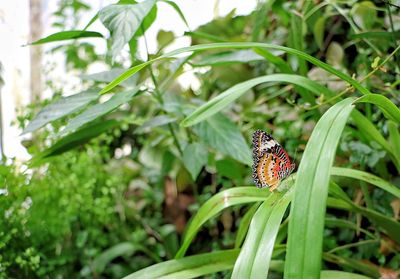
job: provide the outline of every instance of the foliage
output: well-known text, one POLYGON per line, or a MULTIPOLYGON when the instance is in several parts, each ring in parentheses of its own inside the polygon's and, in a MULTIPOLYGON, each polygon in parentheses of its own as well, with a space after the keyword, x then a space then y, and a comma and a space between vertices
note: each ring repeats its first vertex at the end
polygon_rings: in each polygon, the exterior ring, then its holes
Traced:
POLYGON ((260 1, 256 10, 247 16, 235 16, 234 11, 184 34, 192 39, 192 46, 165 52, 164 48, 174 41, 171 33, 161 30, 158 35, 158 50, 142 61, 137 55, 140 39, 162 11, 161 5, 170 4, 185 25, 187 20, 176 4, 170 1, 145 0, 138 3, 125 0, 103 8, 81 31, 75 26, 40 40, 35 44, 74 39, 78 39, 62 48, 80 48, 79 39, 94 37, 97 41, 108 35, 88 30, 98 18, 110 32, 109 52, 105 56, 95 53, 95 59, 73 67, 82 70, 82 88, 99 94, 62 96, 43 108, 29 124, 30 112, 20 119, 25 132, 37 131, 30 148, 33 159, 27 164, 25 173, 18 171, 15 164, 2 165, 6 194, 0 197, 1 206, 6 218, 2 222, 0 270, 8 277, 35 276, 56 276, 152 278, 190 278, 212 274, 212 278, 333 278, 375 278, 395 275, 400 270, 399 175, 400 168, 399 135, 400 114, 398 94, 399 84, 398 7, 387 2, 355 1, 260 1), (249 139, 256 128, 271 132, 295 159, 299 170, 283 182, 275 194, 252 186, 249 139), (88 64, 103 57, 110 71, 91 74, 85 72, 88 64), (201 85, 185 87, 178 82, 183 74, 201 85), (131 60, 130 68, 122 68, 127 57, 131 60))

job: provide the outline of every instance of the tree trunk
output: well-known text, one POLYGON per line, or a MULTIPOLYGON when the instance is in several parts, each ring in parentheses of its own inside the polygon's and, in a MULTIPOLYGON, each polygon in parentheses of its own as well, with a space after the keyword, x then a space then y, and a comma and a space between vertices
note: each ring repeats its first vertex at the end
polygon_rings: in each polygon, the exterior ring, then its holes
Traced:
MULTIPOLYGON (((31 71, 30 76, 31 103, 34 103, 40 100, 41 96, 42 88, 42 77, 41 73, 42 63, 42 48, 39 44, 35 46, 30 46, 30 67, 31 71)), ((32 42, 37 40, 42 37, 42 0, 30 0, 30 41, 32 42)))

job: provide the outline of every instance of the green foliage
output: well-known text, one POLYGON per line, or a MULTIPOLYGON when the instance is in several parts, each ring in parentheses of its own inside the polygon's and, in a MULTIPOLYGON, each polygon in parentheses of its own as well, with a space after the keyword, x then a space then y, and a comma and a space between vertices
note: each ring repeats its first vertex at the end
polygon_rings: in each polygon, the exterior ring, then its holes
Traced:
POLYGON ((138 41, 163 11, 162 4, 171 6, 187 27, 186 18, 177 4, 171 1, 127 1, 123 0, 99 10, 82 31, 78 29, 79 15, 90 7, 79 1, 61 1, 55 25, 68 30, 51 35, 35 43, 60 42, 52 51, 65 51, 68 67, 79 71, 84 92, 67 97, 58 96, 40 106, 41 110, 34 118, 32 111, 38 111, 38 107, 31 107, 18 119, 25 133, 34 132, 32 141, 26 143, 33 160, 21 166, 11 161, 0 166, 0 180, 5 186, 0 195, 0 209, 5 218, 0 221, 0 271, 3 277, 162 278, 227 278, 374 278, 398 272, 400 268, 399 245, 400 226, 398 221, 400 154, 400 103, 397 97, 399 83, 398 44, 398 9, 388 2, 314 1, 289 2, 280 0, 260 2, 257 10, 248 15, 236 16, 234 11, 186 33, 193 45, 167 52, 163 49, 175 40, 175 34, 161 29, 157 37, 158 49, 143 61, 137 55, 138 41), (255 129, 267 130, 283 145, 299 167, 274 193, 252 186, 250 136, 255 129), (109 53, 95 53, 92 44, 79 42, 81 38, 108 37, 93 31, 86 31, 98 18, 110 32, 109 53), (200 86, 186 88, 179 83, 180 76, 189 70, 200 86), (86 73, 88 65, 99 60, 108 66, 109 70, 97 73, 86 73), (72 24, 67 24, 64 12, 71 9, 74 13, 72 24))

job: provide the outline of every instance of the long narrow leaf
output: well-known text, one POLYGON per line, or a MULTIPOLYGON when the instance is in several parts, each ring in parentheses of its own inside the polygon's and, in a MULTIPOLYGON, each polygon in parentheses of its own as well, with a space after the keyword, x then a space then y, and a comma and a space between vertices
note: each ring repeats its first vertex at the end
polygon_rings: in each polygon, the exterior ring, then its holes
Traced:
POLYGON ((289 230, 287 252, 285 266, 285 278, 318 278, 320 274, 322 249, 324 220, 328 190, 330 172, 339 140, 345 125, 353 108, 353 98, 348 98, 332 106, 321 118, 314 129, 307 145, 297 173, 297 177, 295 185, 295 193, 291 208, 291 218, 289 224, 289 230))
POLYGON ((292 198, 292 188, 287 193, 276 193, 268 197, 268 198, 259 208, 253 218, 250 225, 249 231, 234 268, 232 278, 267 278, 268 272, 276 237, 282 220, 283 215, 292 198))
POLYGON ((205 203, 201 207, 197 213, 193 218, 187 228, 183 241, 182 245, 174 258, 182 258, 184 255, 192 240, 195 236, 202 225, 208 220, 226 208, 235 205, 260 201, 264 201, 270 194, 269 191, 263 191, 255 187, 237 187, 226 190, 215 195, 205 203))
POLYGON ((369 103, 377 105, 384 113, 389 119, 394 121, 400 124, 400 109, 387 98, 385 96, 378 94, 368 94, 359 98, 354 102, 357 103, 369 103))
POLYGON ((166 261, 146 268, 124 277, 124 279, 165 279, 169 278, 178 279, 180 278, 185 279, 198 277, 207 274, 230 269, 233 265, 240 250, 227 250, 187 257, 182 259, 166 261))
POLYGON ((332 176, 333 175, 338 176, 348 177, 364 181, 371 184, 376 186, 390 193, 399 198, 400 198, 400 189, 395 186, 392 184, 376 176, 369 173, 357 170, 344 168, 334 167, 333 167, 331 171, 332 176))
POLYGON ((370 91, 364 87, 357 81, 340 71, 312 56, 298 50, 282 46, 272 44, 249 42, 236 42, 230 43, 220 43, 204 44, 181 48, 165 54, 154 59, 135 66, 129 69, 113 81, 106 85, 100 92, 101 95, 109 91, 126 79, 148 65, 163 59, 174 58, 178 55, 183 53, 219 49, 235 49, 258 48, 262 48, 282 50, 287 53, 295 55, 327 71, 347 82, 362 93, 369 95, 370 91))
POLYGON ((187 127, 195 124, 207 118, 220 111, 245 93, 250 89, 262 83, 269 82, 275 82, 295 84, 309 90, 318 96, 319 94, 334 95, 331 91, 325 87, 307 78, 298 75, 284 74, 276 74, 259 77, 237 84, 220 94, 197 109, 180 123, 181 125, 187 127))

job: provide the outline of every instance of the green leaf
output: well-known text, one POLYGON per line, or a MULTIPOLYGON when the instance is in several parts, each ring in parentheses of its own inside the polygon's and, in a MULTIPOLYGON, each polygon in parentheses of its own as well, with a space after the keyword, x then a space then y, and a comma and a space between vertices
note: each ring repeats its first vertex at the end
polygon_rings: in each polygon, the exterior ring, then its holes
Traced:
POLYGON ((374 31, 370 32, 366 32, 355 34, 351 34, 350 37, 352 39, 363 39, 363 38, 367 39, 372 38, 383 39, 392 40, 393 38, 398 39, 400 38, 400 31, 393 32, 379 31, 374 31))
POLYGON ((195 181, 203 166, 205 166, 207 162, 208 158, 208 154, 207 150, 202 144, 198 143, 191 143, 193 144, 188 144, 183 152, 183 162, 185 167, 190 173, 193 180, 195 181))
POLYGON ((295 84, 304 88, 318 95, 323 94, 330 96, 334 95, 334 93, 325 87, 309 79, 299 75, 283 74, 272 74, 274 75, 263 76, 248 80, 244 82, 235 85, 204 104, 184 119, 181 123, 182 126, 187 127, 198 123, 220 111, 226 107, 249 90, 254 87, 262 83, 269 82, 277 83, 276 82, 295 84))
POLYGON ((291 208, 291 218, 290 216, 287 250, 285 265, 285 278, 318 278, 320 274, 324 223, 329 182, 331 168, 335 155, 337 146, 343 130, 349 116, 353 108, 353 98, 347 98, 331 107, 320 119, 316 125, 306 146, 297 174, 295 185, 295 193, 291 208))
POLYGON ((352 178, 364 181, 368 183, 376 186, 386 191, 399 198, 400 198, 400 189, 392 184, 376 176, 369 173, 358 170, 345 168, 333 167, 331 171, 331 174, 336 176, 340 176, 352 178))
POLYGON ((313 30, 314 37, 317 44, 320 49, 321 50, 322 50, 324 41, 325 26, 326 18, 323 16, 322 16, 318 18, 314 25, 313 30))
POLYGON ((151 128, 167 125, 166 124, 172 123, 176 121, 176 118, 174 118, 168 115, 159 115, 152 118, 144 123, 138 128, 135 131, 135 133, 139 133, 137 134, 148 132, 152 129, 151 128))
POLYGON ((242 244, 245 238, 251 221, 256 211, 260 205, 260 202, 253 204, 243 217, 240 222, 235 241, 235 245, 234 248, 239 248, 242 244))
MULTIPOLYGON (((344 268, 349 268, 355 270, 357 270, 367 275, 372 276, 372 278, 380 278, 381 275, 378 269, 373 265, 364 262, 360 260, 347 258, 331 254, 326 253, 325 255, 324 253, 324 260, 335 264, 336 265, 342 266, 344 268)), ((364 276, 364 277, 359 278, 355 277, 356 279, 369 278, 364 276)), ((336 278, 340 279, 343 277, 337 277, 336 278)), ((344 278, 348 278, 350 277, 346 277, 344 278)))
MULTIPOLYGON (((125 71, 125 69, 119 68, 112 68, 111 70, 90 74, 83 74, 79 76, 82 80, 92 80, 98 82, 110 82, 120 75, 125 71)), ((120 85, 125 87, 127 88, 131 87, 135 87, 137 84, 138 79, 138 75, 134 75, 129 78, 120 84, 120 85)))
POLYGON ((376 236, 372 233, 365 229, 359 227, 358 225, 347 220, 332 218, 326 218, 325 221, 325 227, 330 228, 342 228, 351 229, 357 231, 359 231, 363 233, 369 237, 373 239, 376 239, 376 236))
POLYGON ((394 121, 399 124, 400 124, 400 109, 392 102, 386 97, 382 95, 378 94, 368 94, 356 99, 354 103, 369 103, 377 105, 383 112, 385 116, 389 119, 394 121))
POLYGON ((129 4, 123 5, 116 4, 108 6, 99 11, 99 17, 104 26, 110 31, 112 40, 111 51, 113 59, 131 39, 139 29, 144 19, 151 10, 155 4, 156 0, 148 0, 132 5, 129 4))
POLYGON ((280 50, 290 54, 295 55, 335 75, 341 79, 349 83, 363 94, 370 94, 369 90, 362 86, 359 82, 340 71, 304 52, 295 49, 277 45, 263 43, 245 42, 239 42, 231 43, 225 42, 227 43, 220 43, 204 44, 181 48, 162 55, 156 58, 135 66, 126 71, 100 91, 100 95, 109 91, 120 83, 148 65, 160 60, 174 58, 179 54, 189 52, 198 52, 206 50, 225 49, 235 49, 258 48, 262 48, 280 50))
POLYGON ((362 114, 357 110, 354 110, 351 116, 359 130, 363 133, 365 137, 372 141, 376 142, 380 145, 387 151, 392 154, 392 150, 389 144, 386 140, 371 122, 362 114))
POLYGON ((114 259, 118 257, 126 255, 126 256, 130 256, 137 250, 136 248, 132 243, 128 242, 124 242, 113 246, 107 249, 94 259, 92 265, 93 270, 98 274, 101 274, 105 269, 107 265, 108 264, 114 259))
POLYGON ((235 124, 222 114, 218 114, 209 118, 205 121, 193 127, 194 131, 204 143, 224 154, 230 156, 235 159, 243 163, 250 165, 252 164, 251 152, 249 147, 242 135, 240 131, 235 124))
POLYGON ((352 8, 350 13, 354 21, 357 25, 365 30, 370 30, 373 26, 377 19, 377 14, 376 7, 373 2, 369 1, 363 1, 359 3, 355 3, 352 8))
POLYGON ((389 143, 392 149, 395 154, 393 155, 397 158, 400 158, 400 135, 399 131, 398 126, 395 122, 389 120, 387 123, 389 134, 389 143))
POLYGON ((370 279, 370 277, 367 277, 363 275, 352 273, 341 271, 327 270, 325 270, 321 272, 321 279, 370 279))
POLYGON ((349 207, 343 209, 350 211, 358 213, 366 217, 378 226, 380 226, 386 234, 390 236, 393 240, 400 244, 400 223, 394 219, 386 216, 376 211, 360 206, 352 201, 342 189, 335 183, 331 182, 329 190, 332 196, 334 196, 340 199, 344 202, 348 204, 349 207))
POLYGON ((270 195, 270 191, 264 191, 255 187, 236 187, 221 192, 215 195, 202 205, 196 214, 191 220, 189 224, 186 229, 181 247, 175 257, 176 258, 182 258, 190 244, 193 239, 202 225, 207 221, 213 217, 226 208, 232 206, 245 203, 250 203, 259 201, 263 201, 270 195))
POLYGON ((254 61, 264 61, 265 58, 251 50, 241 50, 237 51, 225 52, 213 54, 203 56, 191 63, 194 67, 213 66, 224 65, 234 63, 246 63, 254 61))
POLYGON ((42 159, 61 154, 83 144, 87 143, 91 139, 107 131, 112 128, 121 125, 117 120, 112 119, 109 120, 93 123, 66 136, 57 141, 53 145, 42 152, 38 154, 31 160, 31 164, 36 165, 37 163, 41 163, 42 159))
POLYGON ((123 278, 126 279, 186 279, 199 277, 204 275, 221 271, 231 269, 237 257, 239 250, 228 250, 224 251, 220 251, 209 253, 201 254, 180 259, 171 260, 156 264, 138 271, 123 278))
POLYGON ((234 267, 232 278, 267 278, 270 263, 276 237, 284 214, 292 198, 292 192, 290 189, 288 192, 284 193, 277 192, 269 196, 258 209, 253 218, 245 241, 234 267))
POLYGON ((391 146, 388 142, 381 134, 373 124, 361 113, 355 109, 351 116, 359 130, 369 141, 373 141, 377 143, 391 155, 398 171, 400 171, 400 157, 398 157, 398 152, 394 151, 391 146))
MULTIPOLYGON (((305 22, 301 16, 293 12, 291 13, 291 17, 290 36, 291 42, 290 46, 299 51, 304 51, 304 28, 306 28, 305 22)), ((302 57, 296 56, 298 57, 294 57, 297 61, 299 67, 299 71, 301 75, 306 76, 308 71, 306 62, 305 61, 302 57)))
POLYGON ((188 23, 183 13, 177 4, 173 1, 166 0, 162 0, 160 1, 164 2, 168 4, 178 13, 182 20, 185 24, 188 29, 189 27, 188 23))
POLYGON ((61 118, 67 115, 75 112, 81 109, 87 105, 92 101, 98 98, 99 96, 94 89, 91 89, 66 97, 57 100, 43 108, 29 123, 25 128, 21 134, 25 134, 36 130, 51 122, 61 118))
POLYGON ((86 110, 69 121, 66 127, 58 133, 58 136, 62 136, 70 132, 75 130, 84 125, 98 118, 107 114, 116 109, 121 105, 128 102, 139 93, 138 87, 134 89, 125 91, 114 95, 107 101, 103 103, 100 103, 90 107, 86 110))
POLYGON ((293 71, 286 61, 280 57, 276 55, 264 48, 254 48, 254 51, 258 54, 262 56, 268 61, 274 64, 282 73, 293 74, 293 71))
POLYGON ((34 45, 36 45, 48 43, 53 42, 68 40, 83 38, 87 38, 96 37, 102 38, 104 36, 100 33, 91 31, 76 30, 73 30, 69 31, 63 31, 55 33, 44 38, 38 40, 29 44, 34 45))

